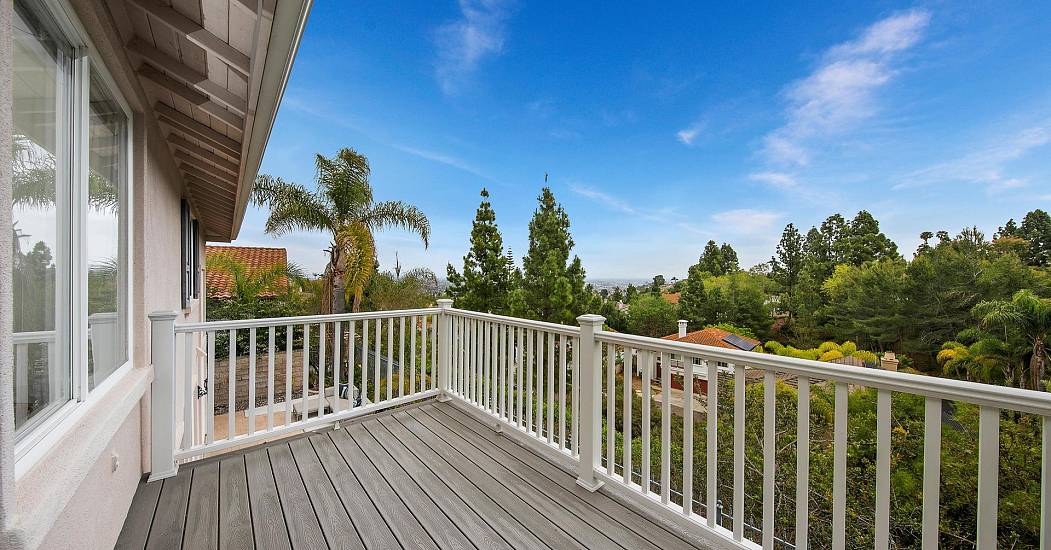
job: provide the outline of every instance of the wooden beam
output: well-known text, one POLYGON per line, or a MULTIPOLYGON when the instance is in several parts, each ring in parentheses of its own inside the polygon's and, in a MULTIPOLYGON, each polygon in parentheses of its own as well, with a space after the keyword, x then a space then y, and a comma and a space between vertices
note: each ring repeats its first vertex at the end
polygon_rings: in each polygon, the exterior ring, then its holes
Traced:
POLYGON ((231 200, 236 197, 236 191, 227 186, 210 179, 202 178, 196 175, 184 171, 183 175, 186 182, 191 183, 200 187, 205 187, 215 192, 215 193, 231 200))
POLYGON ((179 33, 186 37, 186 39, 213 54, 232 68, 247 77, 250 72, 251 61, 249 57, 198 24, 172 8, 162 4, 156 0, 130 0, 179 33))
MULTIPOLYGON (((239 174, 239 163, 236 161, 232 162, 225 157, 216 154, 187 140, 178 134, 173 133, 169 136, 168 140, 172 145, 205 161, 229 172, 235 176, 239 174)), ((239 160, 239 154, 234 158, 239 160)))
POLYGON ((138 74, 150 80, 156 84, 196 106, 206 113, 219 119, 242 132, 244 128, 244 118, 226 109, 222 106, 210 100, 209 96, 185 85, 148 64, 143 64, 138 71, 138 74))
POLYGON ((155 105, 155 111, 161 118, 169 123, 190 133, 212 146, 219 148, 222 152, 237 156, 239 156, 241 147, 240 143, 208 126, 201 123, 172 107, 160 102, 155 105))
POLYGON ((200 73, 176 59, 150 45, 141 39, 136 37, 126 46, 129 51, 140 56, 177 79, 207 95, 213 100, 230 108, 239 115, 244 116, 247 111, 247 102, 239 97, 228 89, 208 79, 207 75, 200 73))
POLYGON ((180 169, 188 174, 217 185, 230 187, 232 190, 236 190, 237 184, 236 179, 232 178, 228 175, 217 176, 207 172, 189 162, 184 161, 180 165, 180 169))
POLYGON ((236 185, 236 175, 230 173, 210 163, 179 149, 176 149, 173 156, 183 164, 191 166, 198 170, 205 172, 214 177, 218 177, 226 181, 230 181, 232 185, 236 185))

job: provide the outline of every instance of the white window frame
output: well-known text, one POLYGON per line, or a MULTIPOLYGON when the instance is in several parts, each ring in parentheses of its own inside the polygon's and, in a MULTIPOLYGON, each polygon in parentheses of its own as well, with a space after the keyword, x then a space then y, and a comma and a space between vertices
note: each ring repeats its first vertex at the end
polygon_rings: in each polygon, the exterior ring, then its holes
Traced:
POLYGON ((59 227, 59 241, 64 239, 70 244, 65 267, 59 265, 63 287, 68 283, 71 291, 65 308, 56 307, 56 327, 68 327, 69 338, 66 349, 58 349, 54 356, 61 365, 65 361, 71 375, 71 393, 69 401, 53 404, 40 413, 41 417, 20 428, 15 435, 14 452, 17 470, 24 471, 26 461, 33 462, 50 447, 45 442, 69 428, 84 409, 101 403, 101 397, 120 381, 134 364, 133 326, 134 266, 134 147, 134 117, 131 109, 86 31, 79 21, 67 0, 25 0, 48 12, 57 24, 65 40, 74 45, 72 84, 72 126, 61 139, 72 152, 70 169, 63 176, 67 181, 56 192, 70 202, 70 223, 68 227, 59 227), (107 91, 122 109, 127 119, 126 136, 126 180, 120 196, 122 221, 117 244, 126 250, 124 279, 127 283, 123 303, 125 311, 127 352, 125 362, 89 391, 88 364, 88 268, 86 255, 88 199, 90 90, 93 69, 107 91))

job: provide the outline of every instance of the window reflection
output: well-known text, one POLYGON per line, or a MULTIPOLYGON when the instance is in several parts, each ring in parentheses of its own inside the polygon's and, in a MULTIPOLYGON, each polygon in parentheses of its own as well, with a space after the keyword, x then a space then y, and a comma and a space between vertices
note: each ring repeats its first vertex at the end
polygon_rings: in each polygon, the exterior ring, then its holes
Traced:
POLYGON ((43 418, 44 412, 59 406, 71 398, 71 370, 68 352, 68 326, 69 296, 68 274, 69 254, 68 230, 70 223, 69 190, 72 48, 60 38, 53 22, 16 0, 13 27, 13 180, 12 184, 13 254, 12 270, 15 377, 14 392, 16 430, 20 430, 43 418))

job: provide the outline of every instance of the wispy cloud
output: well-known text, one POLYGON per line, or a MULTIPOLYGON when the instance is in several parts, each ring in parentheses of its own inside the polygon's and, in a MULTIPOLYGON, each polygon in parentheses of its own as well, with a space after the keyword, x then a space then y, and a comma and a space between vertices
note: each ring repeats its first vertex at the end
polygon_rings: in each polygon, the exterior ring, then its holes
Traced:
POLYGON ((936 164, 907 174, 894 186, 895 190, 945 183, 968 183, 985 185, 990 192, 994 192, 1023 187, 1029 183, 1025 178, 1006 175, 1011 162, 1021 158, 1033 151, 1051 144, 1051 119, 1041 124, 1001 136, 971 153, 956 159, 936 164))
POLYGON ((764 183, 782 189, 789 189, 798 187, 799 183, 795 177, 786 173, 770 171, 765 171, 749 174, 748 178, 753 181, 764 183))
POLYGON ((688 146, 693 145, 695 140, 703 129, 703 124, 697 123, 686 128, 679 130, 676 134, 677 139, 682 143, 688 146))
POLYGON ((491 179, 491 178, 466 161, 454 156, 434 151, 398 144, 391 144, 391 147, 419 158, 453 167, 485 179, 491 179))
POLYGON ((443 25, 437 29, 435 41, 438 49, 438 58, 435 65, 435 76, 443 92, 448 95, 460 93, 485 58, 500 54, 503 50, 506 38, 506 23, 511 14, 511 2, 507 0, 459 0, 460 17, 443 25))
POLYGON ((810 75, 789 85, 783 92, 787 100, 784 124, 766 135, 763 140, 763 152, 768 159, 780 163, 806 165, 811 161, 810 141, 842 133, 875 115, 878 110, 877 91, 889 83, 899 72, 900 54, 913 47, 921 41, 930 21, 930 14, 927 10, 916 9, 892 15, 871 25, 856 39, 831 47, 821 57, 821 62, 810 75))
POLYGON ((568 186, 571 192, 613 210, 646 220, 664 222, 679 222, 684 219, 682 215, 669 208, 651 209, 640 207, 625 200, 592 186, 576 182, 570 182, 568 186))
POLYGON ((774 225, 783 218, 783 214, 773 211, 750 209, 736 209, 712 214, 712 220, 719 225, 720 233, 725 232, 736 233, 748 235, 767 233, 774 229, 774 225))

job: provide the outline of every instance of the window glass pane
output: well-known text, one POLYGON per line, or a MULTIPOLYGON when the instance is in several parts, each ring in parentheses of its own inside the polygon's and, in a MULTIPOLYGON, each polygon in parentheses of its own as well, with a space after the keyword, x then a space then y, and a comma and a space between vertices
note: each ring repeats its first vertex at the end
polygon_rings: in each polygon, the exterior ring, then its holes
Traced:
POLYGON ((93 70, 90 85, 88 164, 87 247, 88 279, 88 387, 92 389, 127 360, 127 239, 126 200, 128 120, 124 112, 100 77, 93 70))
POLYGON ((45 15, 32 11, 24 2, 16 1, 13 25, 13 180, 12 184, 13 254, 12 268, 15 371, 14 396, 16 430, 22 432, 71 398, 71 363, 69 359, 69 289, 70 163, 72 50, 45 15))

